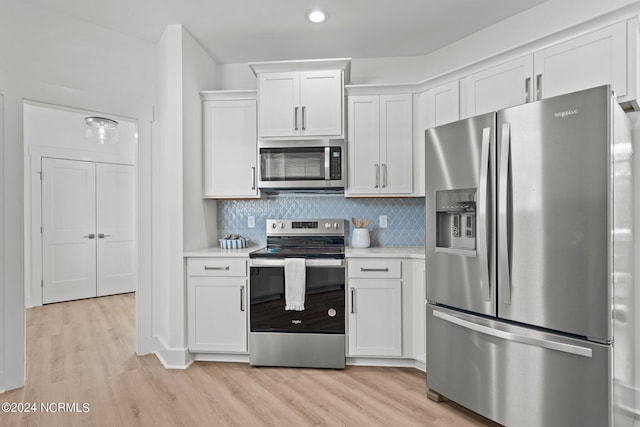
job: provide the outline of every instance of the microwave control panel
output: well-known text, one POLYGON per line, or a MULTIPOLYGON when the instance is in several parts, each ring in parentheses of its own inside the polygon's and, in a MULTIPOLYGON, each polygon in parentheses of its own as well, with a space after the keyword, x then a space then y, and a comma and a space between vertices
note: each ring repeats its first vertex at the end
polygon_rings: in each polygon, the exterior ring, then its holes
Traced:
POLYGON ((341 147, 330 147, 330 180, 342 180, 342 158, 341 147))

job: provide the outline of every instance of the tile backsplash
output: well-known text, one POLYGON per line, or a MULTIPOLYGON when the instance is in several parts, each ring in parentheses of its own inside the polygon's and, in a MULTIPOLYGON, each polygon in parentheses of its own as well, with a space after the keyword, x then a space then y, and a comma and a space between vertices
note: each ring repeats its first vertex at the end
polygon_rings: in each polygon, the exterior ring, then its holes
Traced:
POLYGON ((347 242, 350 243, 351 233, 354 227, 350 218, 367 218, 371 220, 369 227, 371 242, 371 246, 423 246, 425 241, 425 198, 417 198, 398 199, 392 198, 347 199, 340 195, 278 195, 255 200, 225 200, 217 202, 218 236, 222 237, 228 233, 241 235, 250 240, 251 245, 265 246, 266 242, 266 220, 273 218, 300 219, 331 218, 341 218, 348 221, 347 242), (379 215, 387 215, 387 228, 379 228, 379 215), (248 228, 248 216, 255 216, 255 228, 248 228))

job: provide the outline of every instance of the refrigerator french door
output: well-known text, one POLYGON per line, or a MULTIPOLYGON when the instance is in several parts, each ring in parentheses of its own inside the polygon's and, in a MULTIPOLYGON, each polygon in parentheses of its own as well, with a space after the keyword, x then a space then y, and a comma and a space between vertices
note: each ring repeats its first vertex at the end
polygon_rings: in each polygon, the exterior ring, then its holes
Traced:
POLYGON ((427 301, 427 383, 431 389, 498 422, 509 425, 579 425, 583 426, 624 425, 623 400, 633 409, 633 398, 619 384, 633 388, 633 313, 633 270, 631 234, 632 212, 631 138, 629 122, 614 100, 608 85, 506 109, 427 130, 426 137, 427 301))

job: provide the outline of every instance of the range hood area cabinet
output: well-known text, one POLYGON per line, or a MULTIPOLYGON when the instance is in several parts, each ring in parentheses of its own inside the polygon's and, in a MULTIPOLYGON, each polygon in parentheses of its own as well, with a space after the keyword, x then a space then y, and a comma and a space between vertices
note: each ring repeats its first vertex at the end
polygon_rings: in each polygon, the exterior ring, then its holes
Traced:
POLYGON ((203 122, 204 190, 203 198, 226 199, 230 198, 239 199, 259 198, 260 194, 257 185, 257 179, 256 96, 256 91, 252 90, 230 91, 201 91, 203 122))
POLYGON ((411 196, 413 191, 413 99, 411 93, 399 94, 369 95, 356 95, 348 97, 348 177, 345 192, 346 197, 397 196, 411 196))
POLYGON ((308 137, 323 137, 340 138, 344 137, 344 82, 349 80, 350 59, 332 59, 328 60, 292 61, 257 63, 248 64, 257 76, 258 98, 258 135, 260 139, 296 139, 308 137))

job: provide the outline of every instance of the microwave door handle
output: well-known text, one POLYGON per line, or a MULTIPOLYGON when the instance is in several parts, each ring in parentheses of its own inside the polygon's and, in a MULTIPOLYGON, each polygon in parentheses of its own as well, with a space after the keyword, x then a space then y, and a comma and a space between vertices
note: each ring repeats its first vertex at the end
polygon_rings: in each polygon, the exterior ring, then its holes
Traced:
POLYGON ((330 162, 331 158, 330 157, 330 152, 331 148, 327 146, 325 148, 324 171, 324 176, 325 180, 329 180, 331 179, 330 162))

